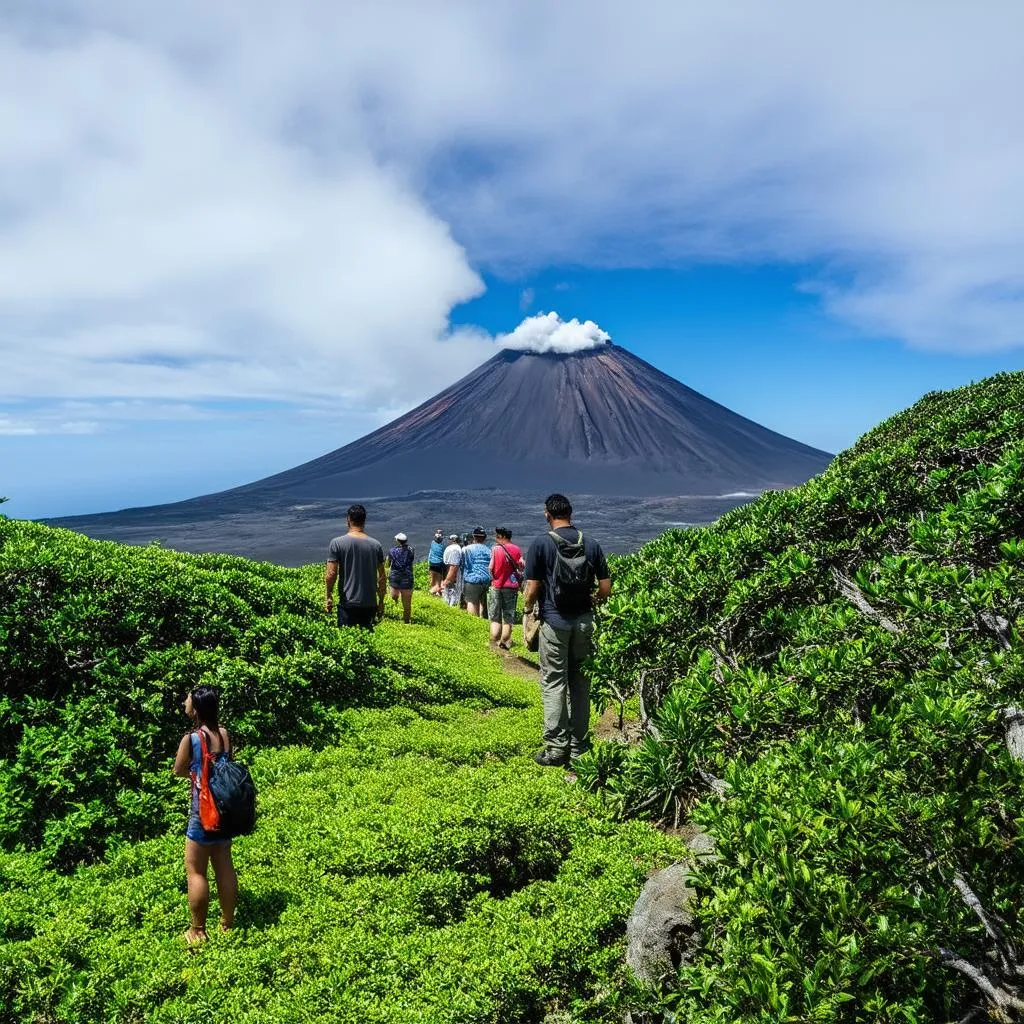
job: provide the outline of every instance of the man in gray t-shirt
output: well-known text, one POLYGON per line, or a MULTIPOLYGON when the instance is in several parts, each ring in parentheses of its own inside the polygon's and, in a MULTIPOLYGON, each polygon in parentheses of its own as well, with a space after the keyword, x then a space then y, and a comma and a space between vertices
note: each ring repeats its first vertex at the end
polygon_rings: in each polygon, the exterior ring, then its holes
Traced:
POLYGON ((348 533, 331 540, 325 574, 325 608, 328 613, 332 612, 334 585, 338 582, 339 598, 337 612, 339 626, 357 626, 372 630, 376 618, 383 615, 386 587, 385 558, 382 544, 365 534, 366 509, 357 503, 349 508, 347 514, 348 533))

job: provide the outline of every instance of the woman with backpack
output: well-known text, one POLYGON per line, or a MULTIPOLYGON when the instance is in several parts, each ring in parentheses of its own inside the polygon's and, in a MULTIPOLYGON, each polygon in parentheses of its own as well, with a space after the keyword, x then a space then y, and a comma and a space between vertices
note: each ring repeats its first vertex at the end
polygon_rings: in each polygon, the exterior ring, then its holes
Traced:
POLYGON ((204 942, 207 938, 206 923, 210 892, 207 875, 208 865, 212 860, 220 906, 220 930, 227 933, 232 927, 237 895, 237 878, 231 854, 232 841, 205 829, 201 823, 200 806, 204 753, 215 760, 230 758, 231 748, 228 732, 219 722, 219 694, 214 687, 198 686, 184 700, 184 713, 192 720, 193 730, 185 735, 179 744, 173 770, 174 776, 191 778, 191 798, 185 845, 185 862, 191 925, 183 936, 189 946, 204 942))
POLYGON ((446 571, 444 563, 444 552, 445 548, 444 535, 442 529, 437 529, 429 549, 428 558, 428 566, 430 577, 430 593, 436 596, 441 596, 442 590, 442 582, 446 571))
POLYGON ((401 597, 403 608, 403 621, 408 624, 411 620, 411 612, 412 594, 414 585, 413 566, 415 559, 415 549, 409 546, 406 534, 401 532, 395 535, 396 545, 388 551, 389 579, 392 599, 397 602, 401 597))

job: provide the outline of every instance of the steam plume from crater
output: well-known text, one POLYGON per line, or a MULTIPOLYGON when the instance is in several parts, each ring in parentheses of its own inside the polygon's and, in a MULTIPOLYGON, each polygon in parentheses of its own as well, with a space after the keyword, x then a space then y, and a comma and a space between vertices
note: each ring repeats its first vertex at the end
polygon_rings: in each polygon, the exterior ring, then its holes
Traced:
POLYGON ((525 318, 511 333, 499 336, 498 343, 504 349, 537 353, 572 353, 605 346, 610 343, 610 335, 592 321, 581 322, 575 318, 564 322, 556 311, 525 318))

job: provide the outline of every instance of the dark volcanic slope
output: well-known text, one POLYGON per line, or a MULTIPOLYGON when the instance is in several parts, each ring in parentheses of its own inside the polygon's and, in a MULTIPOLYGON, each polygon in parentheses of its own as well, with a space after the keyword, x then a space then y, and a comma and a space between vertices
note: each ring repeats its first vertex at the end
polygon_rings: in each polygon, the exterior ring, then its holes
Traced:
POLYGON ((631 548, 677 521, 706 522, 755 491, 798 484, 824 469, 831 456, 764 428, 707 399, 619 347, 610 345, 569 356, 503 351, 428 402, 373 433, 313 461, 249 485, 172 504, 52 521, 97 537, 141 543, 157 538, 178 549, 227 551, 292 563, 321 557, 324 539, 339 529, 344 509, 352 500, 371 499, 371 531, 402 529, 423 541, 439 523, 463 532, 479 522, 503 522, 526 534, 542 525, 536 503, 553 489, 586 498, 586 520, 601 525, 603 513, 611 513, 603 538, 611 551, 631 548))
POLYGON ((697 393, 620 347, 609 345, 575 354, 558 355, 503 351, 425 404, 365 437, 313 461, 229 493, 324 498, 397 494, 440 488, 560 489, 595 494, 637 495, 708 494, 792 486, 823 470, 831 456, 755 424, 697 393))

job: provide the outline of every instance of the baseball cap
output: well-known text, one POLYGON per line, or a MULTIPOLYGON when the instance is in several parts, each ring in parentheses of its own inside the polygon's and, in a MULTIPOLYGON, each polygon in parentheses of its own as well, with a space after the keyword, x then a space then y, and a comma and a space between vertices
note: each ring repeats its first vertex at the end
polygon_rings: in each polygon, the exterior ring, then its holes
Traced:
POLYGON ((460 540, 460 536, 458 534, 452 533, 454 534, 450 534, 448 539, 456 541, 460 540))
POLYGON ((407 541, 407 536, 404 532, 400 532, 395 535, 395 540, 401 542, 407 541))
POLYGON ((486 536, 486 532, 482 526, 478 526, 473 529, 473 536, 486 536))

